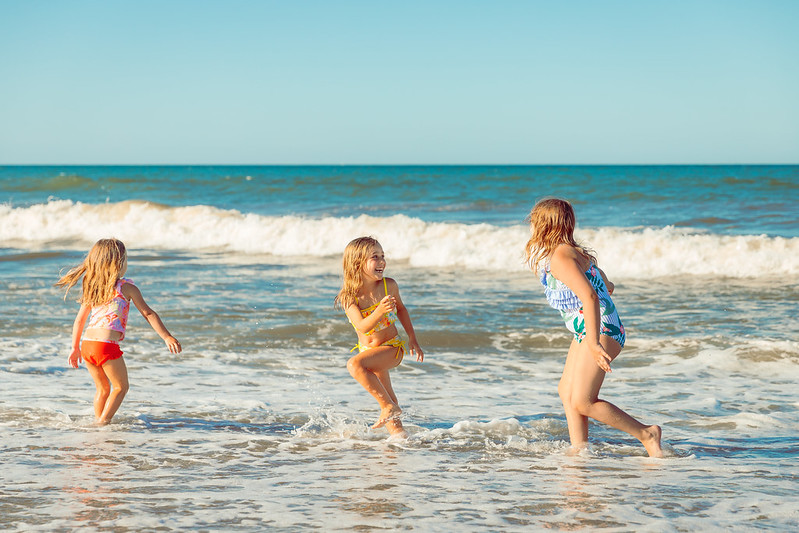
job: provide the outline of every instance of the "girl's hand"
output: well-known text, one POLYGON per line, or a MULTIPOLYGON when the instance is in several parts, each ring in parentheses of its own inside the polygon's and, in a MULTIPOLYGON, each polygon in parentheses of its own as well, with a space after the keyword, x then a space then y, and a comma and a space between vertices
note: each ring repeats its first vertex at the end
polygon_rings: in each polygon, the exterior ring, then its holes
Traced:
POLYGON ((420 346, 416 340, 412 340, 408 342, 409 346, 409 351, 411 355, 415 355, 418 362, 423 362, 424 358, 424 354, 420 346))
POLYGON ((601 345, 597 343, 589 348, 594 359, 595 359, 596 363, 603 371, 607 373, 611 373, 612 371, 610 364, 612 361, 611 357, 601 345))
POLYGON ((79 364, 82 360, 82 357, 80 347, 73 349, 68 358, 68 364, 74 368, 78 368, 79 364))
POLYGON ((386 295, 380 302, 375 310, 375 311, 381 315, 394 311, 396 308, 396 301, 395 297, 391 295, 386 295))
POLYGON ((415 338, 411 337, 408 341, 408 353, 412 355, 416 356, 416 360, 420 362, 424 361, 424 353, 415 338))
POLYGON ((168 348, 171 353, 176 354, 181 353, 182 347, 180 343, 177 339, 172 336, 168 336, 164 340, 168 348))

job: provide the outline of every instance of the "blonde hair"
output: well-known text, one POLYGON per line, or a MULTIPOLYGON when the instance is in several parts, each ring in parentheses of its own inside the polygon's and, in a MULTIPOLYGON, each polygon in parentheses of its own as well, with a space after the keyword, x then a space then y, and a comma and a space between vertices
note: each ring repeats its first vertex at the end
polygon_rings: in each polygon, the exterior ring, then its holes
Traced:
POLYGON ((81 264, 71 269, 54 284, 58 287, 66 287, 64 298, 65 300, 70 289, 82 278, 82 293, 77 303, 85 304, 93 307, 110 301, 115 296, 115 286, 121 275, 126 259, 126 246, 118 239, 102 239, 93 245, 81 264))
POLYGON ((537 202, 526 219, 530 225, 531 236, 525 247, 525 262, 536 272, 540 263, 551 256, 557 246, 561 244, 568 244, 596 265, 596 258, 592 250, 576 242, 573 235, 576 223, 576 219, 573 207, 568 201, 557 198, 546 198, 537 202))
POLYGON ((380 245, 378 241, 372 237, 360 237, 349 242, 344 251, 343 258, 343 280, 342 287, 334 301, 334 306, 345 309, 357 301, 357 294, 363 283, 363 266, 368 259, 373 248, 380 245))

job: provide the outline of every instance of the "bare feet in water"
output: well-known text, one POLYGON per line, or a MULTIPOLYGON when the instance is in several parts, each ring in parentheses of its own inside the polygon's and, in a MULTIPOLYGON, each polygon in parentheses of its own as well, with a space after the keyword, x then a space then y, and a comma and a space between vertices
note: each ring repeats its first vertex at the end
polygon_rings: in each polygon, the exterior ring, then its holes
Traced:
POLYGON ((662 431, 659 425, 652 425, 644 429, 645 436, 641 440, 650 457, 662 458, 663 454, 661 446, 661 441, 662 431))
POLYGON ((398 418, 393 418, 386 421, 385 426, 392 440, 409 438, 408 435, 404 428, 400 419, 398 418))
POLYGON ((566 456, 577 456, 582 455, 582 453, 588 448, 588 444, 589 443, 585 442, 577 445, 572 444, 566 451, 566 456))
POLYGON ((378 420, 372 427, 372 429, 376 429, 381 427, 385 425, 388 420, 394 419, 399 417, 402 412, 401 408, 395 404, 391 404, 381 410, 380 418, 378 420))

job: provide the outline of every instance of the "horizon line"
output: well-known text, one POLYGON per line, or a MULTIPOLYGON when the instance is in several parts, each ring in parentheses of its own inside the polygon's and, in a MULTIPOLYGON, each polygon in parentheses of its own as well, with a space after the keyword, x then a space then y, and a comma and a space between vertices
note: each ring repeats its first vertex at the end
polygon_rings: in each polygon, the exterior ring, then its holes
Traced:
POLYGON ((688 166, 713 166, 717 167, 732 166, 799 166, 799 162, 787 163, 765 163, 759 162, 737 163, 4 163, 0 162, 0 167, 164 167, 631 167, 654 166, 671 167, 688 166))

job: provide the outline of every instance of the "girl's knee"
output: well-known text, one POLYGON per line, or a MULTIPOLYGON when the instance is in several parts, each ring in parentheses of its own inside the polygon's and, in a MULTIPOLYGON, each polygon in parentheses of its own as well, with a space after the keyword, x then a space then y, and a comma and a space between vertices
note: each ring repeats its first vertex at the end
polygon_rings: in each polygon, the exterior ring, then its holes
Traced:
POLYGON ((578 400, 573 401, 572 406, 577 411, 584 416, 588 416, 591 409, 595 402, 587 398, 577 399, 578 400))
POLYGON ((354 356, 348 360, 347 364, 347 368, 350 374, 354 375, 363 371, 362 365, 360 363, 357 358, 357 356, 354 356))
POLYGON ((560 398, 565 411, 573 412, 585 416, 586 406, 580 402, 576 402, 572 396, 568 394, 561 394, 560 398))
POLYGON ((122 396, 126 395, 129 390, 129 383, 127 379, 123 381, 119 381, 112 384, 112 390, 118 395, 122 395, 122 396))

